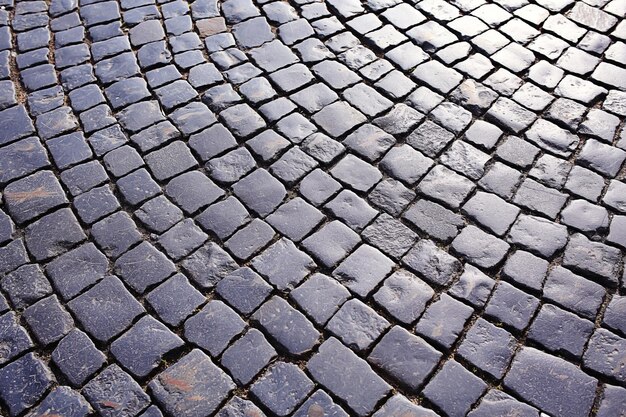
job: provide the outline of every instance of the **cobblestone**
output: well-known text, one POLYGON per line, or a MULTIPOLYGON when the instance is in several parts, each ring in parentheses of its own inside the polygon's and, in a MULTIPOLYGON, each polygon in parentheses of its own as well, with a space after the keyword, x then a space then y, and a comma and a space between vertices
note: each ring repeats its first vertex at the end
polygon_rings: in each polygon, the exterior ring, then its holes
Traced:
POLYGON ((624 400, 626 200, 625 12, 621 0, 453 0, 325 0, 198 0, 42 1, 0 0, 0 415, 34 417, 43 414, 140 417, 271 416, 529 415, 613 417, 621 412, 624 400))

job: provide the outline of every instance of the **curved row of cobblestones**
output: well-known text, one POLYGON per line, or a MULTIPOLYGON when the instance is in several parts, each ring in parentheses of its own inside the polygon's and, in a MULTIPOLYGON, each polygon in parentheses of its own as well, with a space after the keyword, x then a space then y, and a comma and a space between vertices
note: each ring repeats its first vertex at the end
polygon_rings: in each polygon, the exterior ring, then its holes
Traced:
POLYGON ((626 92, 626 1, 504 0, 407 1, 393 0, 266 1, 236 0, 25 1, 5 2, 0 17, 0 412, 13 416, 258 416, 497 416, 501 415, 616 416, 626 410, 626 309, 624 255, 626 244, 626 92))

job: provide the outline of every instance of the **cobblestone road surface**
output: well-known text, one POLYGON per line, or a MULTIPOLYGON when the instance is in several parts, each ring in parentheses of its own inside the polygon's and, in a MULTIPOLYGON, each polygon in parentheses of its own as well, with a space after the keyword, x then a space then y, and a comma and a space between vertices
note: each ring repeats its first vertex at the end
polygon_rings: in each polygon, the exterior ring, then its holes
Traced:
POLYGON ((614 417, 626 415, 626 167, 626 29, 624 0, 335 0, 321 1, 213 0, 76 0, 26 1, 0 0, 0 403, 0 416, 81 417, 94 413, 103 417, 416 416, 497 416, 614 417))

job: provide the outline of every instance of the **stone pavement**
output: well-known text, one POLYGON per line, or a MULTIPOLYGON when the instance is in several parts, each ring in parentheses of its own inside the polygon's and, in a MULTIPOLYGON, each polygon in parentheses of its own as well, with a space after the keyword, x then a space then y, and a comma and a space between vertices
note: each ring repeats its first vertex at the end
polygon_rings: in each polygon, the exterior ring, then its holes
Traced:
POLYGON ((626 0, 290 0, 155 0, 0 0, 0 415, 38 417, 143 417, 376 416, 513 416, 614 417, 626 414, 626 126, 626 0))

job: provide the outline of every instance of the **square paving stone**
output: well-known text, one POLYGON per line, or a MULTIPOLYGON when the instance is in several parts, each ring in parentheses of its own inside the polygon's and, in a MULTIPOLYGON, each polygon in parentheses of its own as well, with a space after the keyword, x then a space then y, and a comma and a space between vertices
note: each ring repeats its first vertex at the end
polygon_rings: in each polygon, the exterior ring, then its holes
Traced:
POLYGON ((544 304, 532 324, 528 333, 528 337, 532 340, 537 342, 552 352, 568 355, 568 354, 578 358, 582 356, 585 345, 589 339, 593 330, 593 322, 582 319, 576 315, 565 311, 551 304, 544 304))
POLYGON ((330 170, 330 174, 342 182, 358 191, 366 192, 382 179, 382 175, 379 170, 365 162, 361 159, 352 155, 347 155, 330 170))
POLYGON ((236 416, 242 413, 247 414, 251 413, 260 417, 264 417, 267 415, 263 411, 252 402, 248 400, 245 400, 238 396, 234 396, 216 415, 218 417, 228 417, 232 415, 236 416))
POLYGON ((231 251, 236 258, 242 260, 246 260, 263 248, 272 240, 275 235, 274 230, 265 222, 255 217, 248 225, 238 231, 226 241, 225 245, 227 249, 231 251))
POLYGON ((315 322, 320 325, 325 324, 340 306, 350 295, 349 291, 335 280, 323 274, 316 273, 307 279, 303 284, 291 291, 290 295, 308 316, 315 322))
POLYGON ((323 264, 328 267, 335 265, 341 260, 359 243, 360 239, 356 233, 339 221, 333 221, 324 226, 323 228, 307 238, 302 243, 304 248, 323 264))
POLYGON ((596 329, 590 340, 586 351, 583 358, 584 367, 591 369, 603 375, 614 379, 623 384, 626 379, 626 374, 621 363, 621 359, 626 349, 626 340, 607 330, 603 329, 596 329))
POLYGON ((64 169, 77 163, 82 162, 90 158, 93 154, 82 133, 76 132, 52 139, 46 142, 51 153, 55 164, 60 169, 64 169))
POLYGON ((119 362, 123 366, 132 374, 137 377, 142 378, 146 376, 159 365, 164 356, 170 352, 183 346, 184 344, 183 340, 173 333, 164 325, 150 316, 144 316, 126 332, 111 344, 110 350, 113 355, 119 362))
POLYGON ((485 310, 485 313, 490 316, 518 331, 522 331, 526 328, 539 305, 539 300, 528 294, 501 280, 493 292, 485 310))
POLYGON ((74 328, 74 322, 71 316, 63 307, 59 302, 56 295, 51 296, 41 300, 24 310, 23 317, 38 341, 45 346, 50 344, 59 340, 74 328))
POLYGON ((508 243, 491 235, 472 225, 467 225, 453 241, 451 248, 457 253, 472 263, 485 268, 492 268, 503 260, 507 254, 510 247, 508 243))
POLYGON ((282 155, 281 158, 270 166, 270 172, 287 184, 293 184, 298 181, 318 165, 317 161, 301 150, 299 146, 294 146, 282 155))
POLYGON ((371 162, 378 159, 390 148, 396 143, 395 138, 381 129, 371 124, 365 124, 357 129, 349 135, 346 138, 342 143, 362 157, 371 162))
POLYGON ((443 367, 428 384, 423 391, 424 396, 450 416, 462 416, 469 412, 470 408, 482 395, 487 387, 486 383, 466 369, 459 363, 451 359, 445 363, 443 367))
POLYGON ((458 350, 458 354, 463 358, 498 380, 503 377, 507 367, 514 353, 517 341, 512 335, 505 330, 492 324, 481 318, 480 317, 468 331, 458 350))
POLYGON ((133 245, 141 241, 142 236, 130 216, 125 211, 120 211, 109 216, 94 224, 91 231, 94 238, 99 246, 103 248, 104 252, 111 256, 116 257, 127 251, 133 245))
POLYGON ((208 235, 198 227, 192 219, 186 219, 177 224, 160 236, 158 240, 159 245, 163 248, 169 257, 178 260, 188 255, 203 244, 207 240, 208 235))
POLYGON ((227 127, 238 137, 247 137, 257 132, 266 126, 265 122, 251 107, 246 104, 240 104, 229 108, 221 112, 220 115, 227 127))
POLYGON ((212 300, 199 312, 187 320, 184 327, 184 336, 187 341, 193 343, 201 348, 206 350, 214 357, 222 353, 233 338, 242 333, 246 325, 236 312, 219 300, 212 300))
POLYGON ((237 263, 229 256, 227 252, 214 242, 209 242, 182 261, 183 268, 194 282, 202 288, 212 288, 221 279, 239 267, 237 263))
POLYGON ((150 398, 134 380, 116 364, 113 364, 108 367, 86 385, 82 391, 86 398, 94 407, 98 413, 105 417, 112 417, 116 415, 116 409, 109 406, 110 403, 114 403, 124 410, 125 414, 129 416, 136 416, 145 408, 150 404, 150 398))
POLYGON ((465 264, 463 274, 460 276, 458 281, 450 288, 449 293, 451 295, 466 301, 476 308, 483 307, 490 295, 495 283, 495 281, 479 269, 470 264, 465 264))
POLYGON ((389 322, 378 314, 371 308, 362 302, 356 299, 351 299, 343 304, 327 324, 325 328, 337 337, 346 345, 354 350, 361 351, 368 349, 371 345, 389 326, 389 322))
POLYGON ((120 257, 115 261, 115 270, 126 283, 137 292, 144 293, 148 287, 161 282, 176 271, 173 263, 167 257, 148 242, 145 241, 120 257))
POLYGON ((53 389, 40 404, 31 411, 28 415, 32 416, 36 415, 55 414, 63 413, 68 417, 87 417, 92 410, 89 404, 82 395, 68 387, 62 386, 53 389))
POLYGON ((170 278, 166 281, 147 294, 146 299, 150 305, 155 311, 160 319, 171 326, 177 327, 188 317, 202 304, 206 301, 205 297, 189 283, 188 279, 182 274, 178 273, 170 278))
POLYGON ((37 260, 41 260, 56 256, 66 252, 68 248, 84 240, 86 236, 73 213, 68 208, 64 208, 47 215, 32 223, 26 228, 25 237, 26 244, 30 252, 37 260))
POLYGON ((183 212, 176 206, 172 203, 164 196, 158 196, 146 202, 135 211, 135 214, 140 221, 150 230, 156 232, 161 233, 168 229, 178 222, 183 219, 183 212))
POLYGON ((401 394, 396 394, 387 401, 372 417, 386 417, 410 415, 416 415, 426 417, 435 417, 437 414, 433 411, 413 403, 401 394))
POLYGON ((380 368, 395 380, 412 391, 417 391, 436 367, 441 357, 441 353, 432 347, 421 338, 410 333, 406 330, 398 326, 394 326, 376 345, 368 357, 368 361, 380 368))
POLYGON ((220 280, 216 288, 217 293, 228 303, 238 311, 243 314, 249 314, 262 304, 272 291, 272 288, 264 279, 251 269, 247 267, 242 267, 220 280))
POLYGON ((366 117, 358 111, 345 102, 339 101, 325 107, 313 116, 313 121, 319 125, 332 137, 336 138, 346 133, 362 123, 366 122, 366 117))
POLYGON ((46 153, 40 141, 36 137, 31 137, 7 145, 0 148, 0 183, 5 183, 11 180, 25 175, 50 164, 46 153))
POLYGON ((566 247, 563 260, 563 265, 586 274, 594 277, 606 285, 615 286, 618 284, 619 274, 619 263, 621 256, 621 252, 617 249, 601 243, 591 241, 581 234, 577 233, 571 237, 566 247))
POLYGON ((410 146, 405 144, 392 148, 379 163, 380 167, 390 175, 395 178, 405 182, 410 185, 413 185, 423 177, 433 165, 433 161, 410 146))
POLYGON ((370 193, 368 197, 369 201, 375 206, 383 210, 392 215, 399 216, 409 204, 411 202, 415 199, 415 192, 404 186, 401 182, 391 179, 385 179, 377 184, 377 185, 370 193))
POLYGON ((13 182, 7 185, 4 189, 4 200, 9 213, 16 223, 22 223, 39 216, 52 209, 68 202, 64 192, 59 182, 51 171, 40 171, 29 176, 13 182))
POLYGON ((527 110, 509 99, 501 97, 494 103, 487 113, 487 116, 491 118, 503 127, 517 133, 529 127, 536 118, 535 114, 527 110))
POLYGON ((16 314, 12 311, 0 316, 0 328, 3 332, 0 332, 0 342, 4 347, 4 351, 0 359, 0 363, 3 365, 30 348, 34 346, 32 341, 25 328, 18 323, 16 314))
POLYGON ((21 309, 30 305, 40 299, 52 293, 52 287, 38 264, 28 264, 20 267, 4 277, 0 281, 0 286, 4 291, 15 308, 21 309))
POLYGON ((228 129, 226 129, 223 125, 218 123, 198 133, 191 135, 189 141, 189 145, 195 152, 199 156, 201 160, 205 162, 214 157, 227 150, 234 148, 237 144, 235 139, 228 129))
POLYGON ((420 199, 413 205, 409 209, 404 212, 403 217, 420 230, 435 239, 447 242, 451 241, 458 233, 460 227, 464 225, 462 216, 451 211, 436 203, 424 199, 420 199))
POLYGON ((325 412, 330 417, 346 417, 349 415, 338 405, 337 405, 329 395, 320 389, 318 389, 299 407, 293 415, 295 417, 308 417, 311 413, 320 412, 325 412))
POLYGON ((549 413, 572 416, 586 416, 589 412, 593 403, 597 381, 584 373, 576 366, 563 360, 529 347, 524 347, 516 356, 510 369, 504 380, 504 385, 523 399, 549 413))
POLYGON ((626 323, 623 318, 625 317, 626 309, 626 297, 617 295, 614 295, 607 307, 604 314, 603 320, 603 324, 604 324, 622 334, 626 335, 626 323))
POLYGON ((252 260, 252 266, 272 284, 280 290, 292 288, 299 284, 305 276, 311 272, 315 266, 313 259, 303 252, 298 249, 293 242, 285 238, 282 238, 252 260))
POLYGON ((0 370, 0 397, 6 406, 11 417, 17 416, 36 404, 55 380, 54 376, 48 367, 33 353, 29 353, 19 359, 7 365, 0 370))
POLYGON ((290 414, 308 395, 314 389, 314 384, 300 368, 294 364, 282 362, 277 362, 270 367, 251 387, 251 393, 275 415, 280 416, 285 416, 290 414))
POLYGON ((278 296, 274 296, 262 305, 253 315, 252 319, 265 329, 266 332, 283 348, 292 355, 299 356, 304 354, 309 351, 317 344, 320 334, 306 317, 282 298, 278 296))
POLYGON ((422 239, 402 258, 402 262, 412 270, 424 277, 430 283, 437 286, 443 286, 451 282, 453 278, 461 272, 462 268, 462 264, 455 258, 441 249, 431 240, 422 239))
POLYGON ((548 261, 524 251, 518 250, 513 253, 507 260, 501 272, 504 277, 513 281, 518 284, 535 291, 540 291, 543 285, 549 265, 548 261))
POLYGON ((100 186, 77 196, 74 200, 73 205, 82 221, 88 224, 91 224, 110 214, 120 208, 120 204, 108 185, 100 186))
POLYGON ((509 228, 512 225, 520 211, 520 209, 508 203, 499 197, 493 194, 478 191, 475 195, 466 202, 462 207, 463 211, 483 226, 487 228, 498 236, 502 236, 509 228))
POLYGON ((568 236, 566 227, 564 226, 539 217, 521 214, 513 225, 509 233, 508 241, 537 254, 543 257, 550 258, 559 250, 566 246, 568 236))
POLYGON ((216 234, 219 238, 223 239, 229 236, 241 226, 250 220, 250 215, 243 205, 233 195, 226 199, 218 202, 212 205, 197 216, 196 220, 205 230, 209 230, 216 234))
POLYGON ((272 212, 282 201, 286 194, 285 187, 275 178, 264 169, 257 169, 234 185, 233 190, 236 196, 239 197, 246 206, 260 215, 265 216, 272 212))
POLYGON ((558 266, 550 271, 544 285, 544 297, 582 316, 591 320, 595 320, 598 310, 604 299, 606 291, 602 286, 573 273, 567 269, 560 266, 558 266))
POLYGON ((388 215, 383 213, 363 231, 362 235, 365 240, 389 256, 397 260, 401 258, 414 244, 418 238, 417 234, 407 227, 401 222, 388 215))
POLYGON ((332 200, 324 206, 334 217, 341 220, 347 225, 357 232, 363 229, 379 212, 374 209, 363 199, 353 192, 348 190, 343 190, 332 200))
POLYGON ((430 197, 453 208, 458 208, 463 202, 474 188, 474 184, 466 178, 441 165, 436 165, 422 180, 419 184, 418 190, 430 197))
POLYGON ((386 279, 383 286, 374 294, 374 300, 388 313, 398 320, 406 324, 411 324, 422 314, 427 304, 434 295, 434 291, 418 277, 405 270, 398 270, 386 279))
POLYGON ((362 245, 342 262, 333 272, 333 276, 341 283, 349 289, 364 298, 391 272, 394 262, 376 249, 368 245, 362 245))
POLYGON ((103 278, 108 269, 108 261, 104 254, 99 251, 93 243, 87 243, 55 259, 46 266, 46 272, 54 284, 56 289, 65 301, 72 298, 86 288, 103 278))
POLYGON ((490 389, 487 393, 480 401, 480 404, 472 411, 468 415, 468 417, 485 417, 493 415, 514 415, 534 417, 539 415, 539 411, 533 407, 530 406, 515 399, 509 395, 497 389, 490 389))
POLYGON ((52 353, 52 359, 63 375, 74 386, 80 386, 103 366, 106 358, 103 353, 99 351, 88 336, 78 329, 74 329, 66 336, 62 339, 52 353))
POLYGON ((138 168, 144 165, 143 159, 135 149, 130 146, 126 145, 115 149, 105 155, 103 159, 104 165, 111 174, 116 177, 121 177, 138 168))
POLYGON ((145 160, 155 177, 159 180, 165 180, 177 175, 184 171, 196 166, 197 162, 186 145, 180 141, 176 141, 171 144, 164 147, 145 156, 145 160))
POLYGON ((415 332, 437 346, 448 349, 454 344, 464 329, 466 323, 472 314, 474 310, 465 304, 443 293, 440 299, 430 305, 420 319, 415 328, 415 332))
POLYGON ((117 277, 111 276, 106 278, 79 296, 69 302, 68 306, 78 321, 88 333, 100 342, 107 342, 128 328, 135 319, 145 311, 141 304, 132 296, 117 277))
POLYGON ((223 354, 221 360, 221 364, 228 369, 237 384, 241 385, 245 385, 254 379, 263 368, 275 358, 277 354, 275 350, 259 330, 254 329, 250 329, 246 334, 232 344, 223 354))
POLYGON ((378 402, 388 394, 391 388, 384 380, 377 375, 367 363, 335 338, 330 338, 321 345, 317 353, 307 362, 307 368, 313 378, 346 403, 348 407, 360 416, 368 415, 373 412, 378 402), (367 384, 357 386, 351 382, 359 380, 368 380, 367 384))
POLYGON ((599 409, 597 415, 599 417, 609 417, 616 414, 618 415, 622 407, 623 402, 626 398, 626 390, 622 388, 610 385, 605 385, 599 409))

